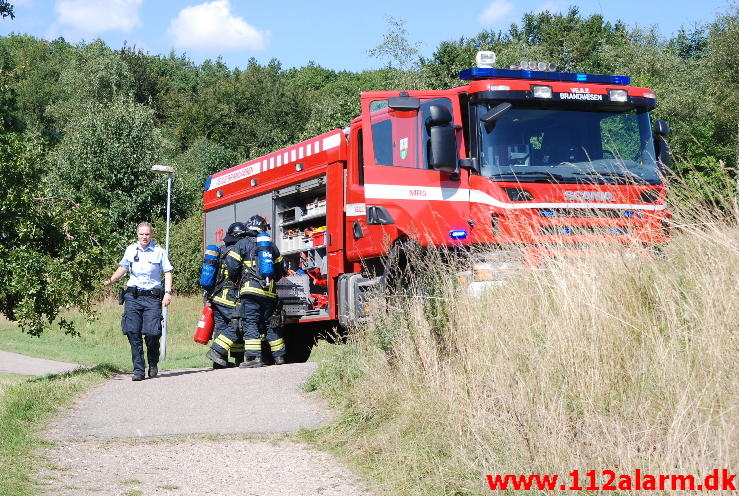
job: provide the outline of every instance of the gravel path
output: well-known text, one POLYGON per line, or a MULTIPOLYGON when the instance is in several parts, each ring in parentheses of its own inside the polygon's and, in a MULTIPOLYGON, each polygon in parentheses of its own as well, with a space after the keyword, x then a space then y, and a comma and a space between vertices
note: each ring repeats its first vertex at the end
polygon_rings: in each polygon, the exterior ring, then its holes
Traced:
POLYGON ((101 442, 87 441, 62 443, 54 452, 54 462, 39 473, 38 479, 48 495, 91 496, 149 495, 196 496, 342 496, 365 495, 355 477, 337 465, 335 460, 329 455, 286 440, 256 440, 242 439, 214 440, 189 438, 180 440, 175 439, 101 442))
POLYGON ((195 369, 162 371, 157 378, 138 382, 131 381, 129 375, 120 375, 83 396, 71 413, 63 417, 50 433, 51 439, 107 439, 192 434, 269 433, 293 432, 303 428, 316 428, 326 423, 330 417, 325 407, 312 396, 301 392, 300 387, 318 366, 314 362, 249 369, 195 369))
POLYGON ((302 393, 300 386, 316 368, 316 364, 306 363, 251 369, 230 369, 224 370, 196 369, 163 371, 158 378, 133 383, 128 375, 121 375, 86 393, 73 408, 62 414, 46 433, 54 442, 44 455, 46 459, 36 477, 40 490, 50 496, 146 496, 150 495, 223 496, 340 496, 368 495, 355 476, 330 456, 293 440, 292 432, 325 424, 332 416, 314 393, 302 393))

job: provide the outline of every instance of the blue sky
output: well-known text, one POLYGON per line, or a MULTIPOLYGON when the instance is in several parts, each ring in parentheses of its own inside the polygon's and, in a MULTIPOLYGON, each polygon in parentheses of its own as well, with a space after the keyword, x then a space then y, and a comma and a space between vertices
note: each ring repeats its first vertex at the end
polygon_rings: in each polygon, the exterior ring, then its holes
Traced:
POLYGON ((577 5, 583 15, 600 13, 611 23, 619 19, 631 26, 656 26, 663 35, 671 35, 682 26, 688 27, 713 20, 718 12, 727 12, 730 0, 598 0, 594 1, 524 0, 403 1, 375 0, 370 2, 213 0, 10 0, 15 7, 16 18, 0 20, 0 34, 23 33, 49 39, 63 36, 68 42, 89 41, 100 36, 111 48, 118 49, 126 42, 141 48, 152 54, 183 53, 197 63, 221 55, 226 65, 243 67, 251 56, 263 63, 273 58, 280 60, 284 67, 300 67, 312 61, 330 69, 358 71, 382 66, 386 62, 369 57, 366 52, 380 43, 388 29, 387 16, 405 20, 409 39, 418 46, 423 55, 430 56, 440 42, 474 35, 484 29, 504 30, 526 12, 546 10, 566 12, 569 5, 577 5))

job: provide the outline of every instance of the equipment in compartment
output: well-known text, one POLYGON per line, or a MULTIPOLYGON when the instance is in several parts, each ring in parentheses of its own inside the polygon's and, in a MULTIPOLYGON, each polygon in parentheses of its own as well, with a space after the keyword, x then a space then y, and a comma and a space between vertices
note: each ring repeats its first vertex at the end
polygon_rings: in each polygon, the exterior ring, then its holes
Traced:
POLYGON ((326 199, 315 199, 315 200, 306 204, 306 217, 311 216, 326 215, 326 199))
POLYGON ((289 319, 299 319, 303 317, 327 317, 329 304, 327 277, 327 248, 326 187, 324 178, 315 178, 275 191, 277 231, 275 235, 289 274, 277 283, 276 290, 282 306, 283 315, 289 319))

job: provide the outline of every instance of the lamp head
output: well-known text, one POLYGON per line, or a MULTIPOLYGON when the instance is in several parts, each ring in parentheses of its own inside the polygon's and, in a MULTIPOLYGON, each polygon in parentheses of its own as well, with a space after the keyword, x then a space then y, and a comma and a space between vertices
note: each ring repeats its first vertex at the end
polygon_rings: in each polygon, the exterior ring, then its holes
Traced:
POLYGON ((174 173, 174 170, 172 166, 162 165, 160 165, 156 164, 158 165, 153 165, 150 170, 153 172, 157 173, 168 174, 174 173))

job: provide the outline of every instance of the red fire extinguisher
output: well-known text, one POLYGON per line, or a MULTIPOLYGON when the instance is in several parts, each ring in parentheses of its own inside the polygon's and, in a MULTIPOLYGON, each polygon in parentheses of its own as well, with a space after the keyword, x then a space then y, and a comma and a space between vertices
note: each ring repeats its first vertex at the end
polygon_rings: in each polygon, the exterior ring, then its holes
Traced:
POLYGON ((203 309, 194 337, 194 341, 206 345, 210 340, 212 336, 214 327, 213 310, 208 304, 203 309))

